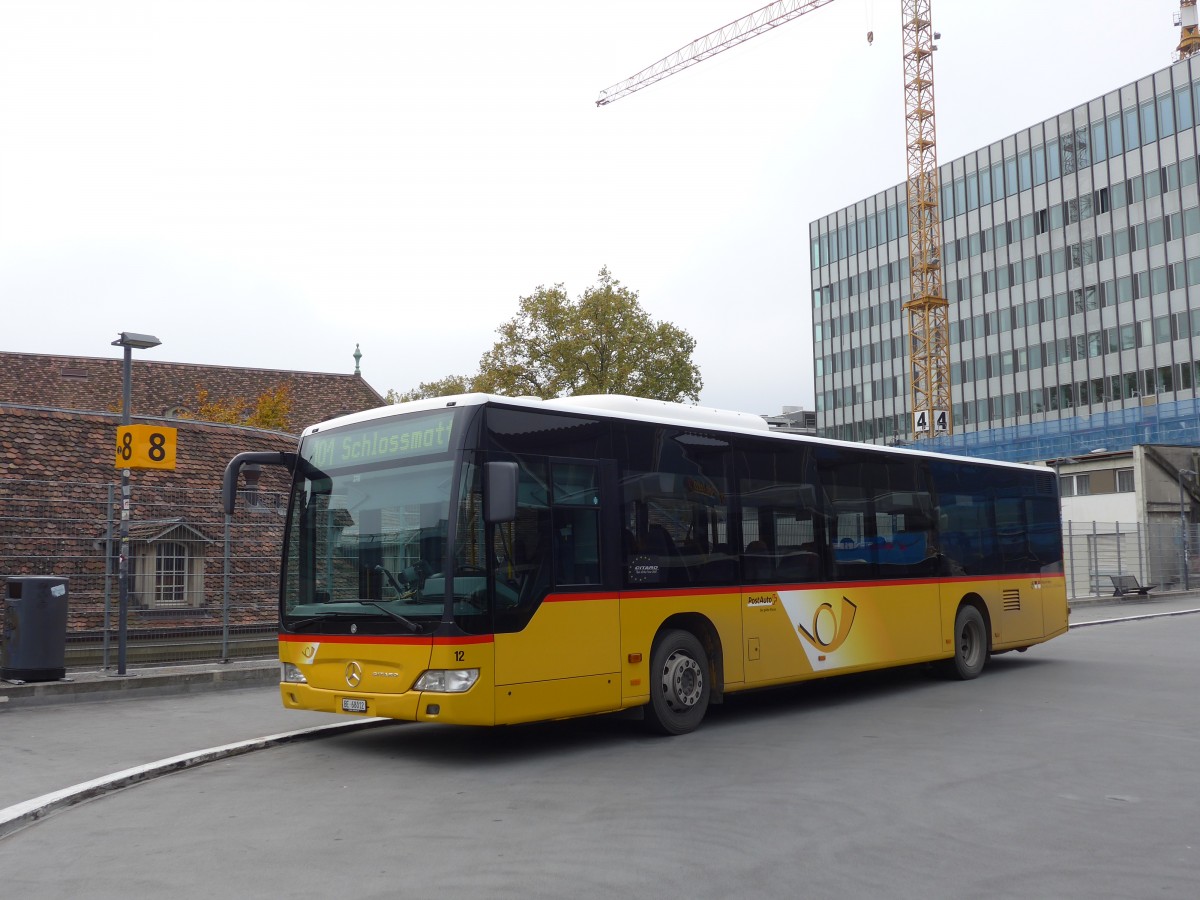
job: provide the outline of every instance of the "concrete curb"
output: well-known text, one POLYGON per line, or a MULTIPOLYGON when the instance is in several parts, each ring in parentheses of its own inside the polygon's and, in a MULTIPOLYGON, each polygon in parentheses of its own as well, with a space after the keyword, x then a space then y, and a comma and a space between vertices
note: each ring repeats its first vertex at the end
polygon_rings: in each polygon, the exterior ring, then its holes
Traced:
POLYGON ((105 795, 149 780, 209 763, 280 745, 342 733, 395 724, 395 720, 384 718, 372 718, 342 723, 335 723, 238 742, 204 750, 194 751, 125 770, 43 795, 0 810, 0 840, 57 812, 105 795))
POLYGON ((1072 629, 1097 625, 1103 625, 1142 621, 1159 618, 1180 616, 1200 613, 1200 608, 1152 612, 1138 615, 1124 616, 1072 623, 1068 627, 1072 629))
POLYGON ((22 683, 0 682, 0 710, 73 702, 120 699, 151 695, 183 694, 234 688, 276 686, 279 682, 279 665, 276 660, 242 664, 209 665, 136 670, 122 677, 107 671, 69 672, 67 678, 59 681, 22 683))

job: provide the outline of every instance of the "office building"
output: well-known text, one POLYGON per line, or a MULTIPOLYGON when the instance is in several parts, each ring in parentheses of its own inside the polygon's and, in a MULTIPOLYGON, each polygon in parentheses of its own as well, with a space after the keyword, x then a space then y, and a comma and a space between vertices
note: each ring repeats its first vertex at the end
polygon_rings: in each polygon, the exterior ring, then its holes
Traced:
MULTIPOLYGON (((1200 123, 1200 56, 1171 66, 940 166, 944 294, 949 303, 953 435, 921 443, 927 447, 1003 459, 1042 460, 1101 449, 1115 451, 1141 444, 1200 444, 1200 211, 1197 128, 1200 123)), ((906 299, 909 291, 906 189, 902 183, 810 224, 817 430, 824 436, 879 443, 906 443, 911 440, 906 299)))

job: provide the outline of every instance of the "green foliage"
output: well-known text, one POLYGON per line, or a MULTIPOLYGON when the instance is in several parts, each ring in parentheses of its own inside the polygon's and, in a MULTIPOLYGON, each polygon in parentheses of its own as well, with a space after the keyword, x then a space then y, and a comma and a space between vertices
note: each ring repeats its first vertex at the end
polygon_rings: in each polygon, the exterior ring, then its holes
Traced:
POLYGON ((654 322, 640 305, 637 292, 625 287, 604 267, 600 271, 596 285, 586 289, 576 301, 572 301, 561 283, 548 288, 540 285, 533 294, 520 298, 518 314, 497 329, 499 339, 481 359, 479 373, 473 377, 449 376, 398 396, 402 400, 475 390, 509 396, 531 395, 546 398, 585 394, 623 394, 680 402, 697 402, 702 385, 700 370, 691 359, 697 342, 686 331, 668 322, 654 322))
POLYGON ((473 390, 472 379, 461 376, 451 375, 431 382, 423 382, 416 388, 403 393, 390 389, 385 398, 388 404, 393 404, 415 400, 467 393, 473 390))

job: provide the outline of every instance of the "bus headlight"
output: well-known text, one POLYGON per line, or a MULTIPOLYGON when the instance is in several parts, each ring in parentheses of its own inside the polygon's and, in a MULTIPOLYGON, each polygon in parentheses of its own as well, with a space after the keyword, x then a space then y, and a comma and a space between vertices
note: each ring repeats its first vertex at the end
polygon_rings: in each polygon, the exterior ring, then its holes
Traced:
POLYGON ((472 687, 479 677, 479 669, 466 669, 462 670, 427 670, 418 678, 414 685, 415 690, 422 691, 448 693, 458 693, 467 691, 472 687))
POLYGON ((298 667, 290 663, 281 663, 281 682, 286 683, 303 684, 307 684, 307 679, 298 667))

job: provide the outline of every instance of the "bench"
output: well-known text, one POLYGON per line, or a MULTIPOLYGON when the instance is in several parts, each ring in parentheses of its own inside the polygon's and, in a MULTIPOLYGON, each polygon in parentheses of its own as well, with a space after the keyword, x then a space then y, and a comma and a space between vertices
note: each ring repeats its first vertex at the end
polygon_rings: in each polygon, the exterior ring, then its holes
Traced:
POLYGON ((1156 587, 1156 584, 1146 585, 1140 585, 1135 575, 1109 575, 1114 588, 1114 596, 1120 597, 1129 594, 1148 595, 1149 591, 1156 587))

